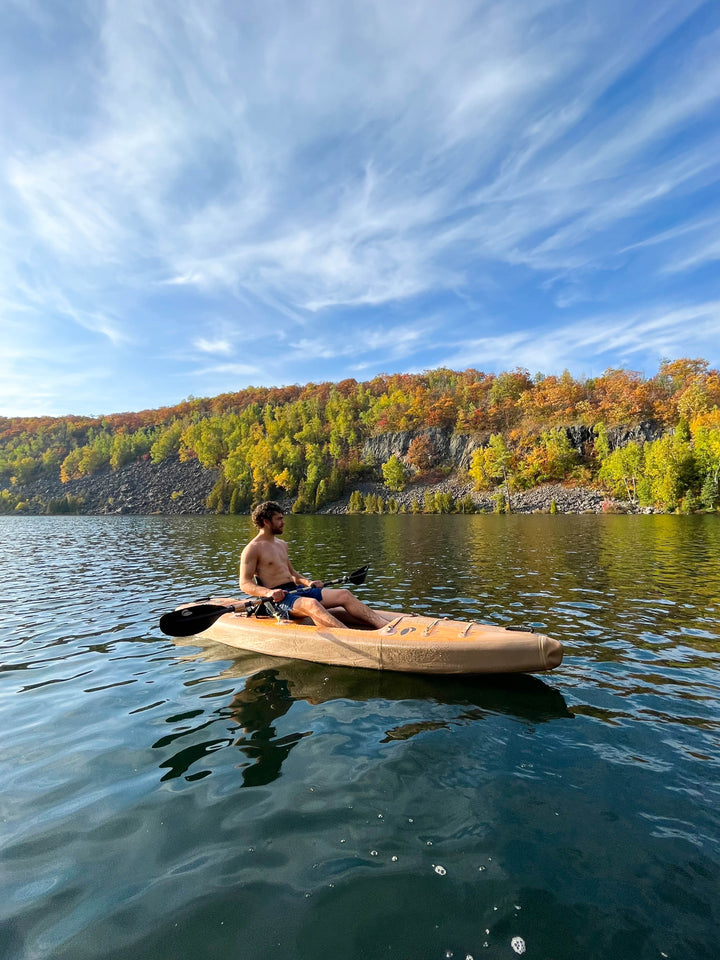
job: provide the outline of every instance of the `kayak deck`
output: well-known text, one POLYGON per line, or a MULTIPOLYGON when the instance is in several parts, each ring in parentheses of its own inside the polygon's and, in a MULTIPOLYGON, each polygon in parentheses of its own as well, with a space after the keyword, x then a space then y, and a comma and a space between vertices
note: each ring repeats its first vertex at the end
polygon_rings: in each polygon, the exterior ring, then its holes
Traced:
MULTIPOLYGON (((388 611, 379 611, 389 622, 380 629, 317 626, 308 620, 278 621, 270 617, 257 617, 231 612, 223 615, 199 635, 236 648, 263 654, 328 664, 377 670, 435 674, 482 674, 543 672, 556 668, 562 661, 563 651, 560 642, 545 635, 470 621, 461 621, 388 611)), ((220 597, 211 602, 225 604, 235 602, 220 597)))

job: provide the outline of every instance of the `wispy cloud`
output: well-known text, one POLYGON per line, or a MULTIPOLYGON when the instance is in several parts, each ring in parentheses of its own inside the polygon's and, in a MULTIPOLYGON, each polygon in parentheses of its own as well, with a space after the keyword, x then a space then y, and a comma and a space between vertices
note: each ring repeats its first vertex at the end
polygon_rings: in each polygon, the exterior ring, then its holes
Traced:
POLYGON ((533 372, 558 373, 567 368, 579 373, 592 364, 595 374, 610 366, 632 364, 640 358, 642 367, 649 358, 656 367, 663 358, 703 355, 703 347, 720 329, 720 300, 679 307, 668 306, 663 309, 647 309, 612 315, 603 314, 589 315, 578 321, 541 332, 535 330, 515 331, 502 335, 480 337, 455 344, 453 350, 445 356, 444 365, 496 369, 506 369, 518 365, 533 372))
POLYGON ((227 355, 233 353, 233 346, 226 340, 215 340, 211 341, 204 338, 199 338, 194 341, 195 347, 202 352, 212 354, 223 354, 227 355))
MULTIPOLYGON (((65 10, 17 3, 0 22, 7 29, 9 57, 0 69, 0 91, 7 109, 0 180, 0 275, 7 318, 28 310, 89 351, 105 340, 119 381, 133 354, 162 359, 162 374, 139 403, 163 402, 170 384, 186 378, 188 394, 214 383, 192 360, 197 353, 228 359, 213 369, 218 391, 238 386, 260 368, 297 381, 396 364, 430 367, 452 354, 451 342, 483 344, 502 363, 518 364, 525 337, 553 344, 582 329, 588 303, 601 302, 609 334, 643 309, 659 317, 670 301, 681 311, 718 297, 718 285, 704 268, 720 259, 716 227, 720 205, 720 15, 704 0, 663 0, 655 4, 548 0, 507 4, 458 0, 407 4, 398 0, 280 0, 280 4, 126 0, 65 10), (287 348, 279 360, 261 334, 272 330, 287 348), (254 366, 244 363, 243 344, 253 341, 254 366)), ((633 351, 620 334, 584 345, 616 362, 633 351)), ((719 361, 716 335, 696 345, 714 363, 719 361)), ((51 395, 62 404, 59 366, 56 390, 52 369, 43 371, 51 395)), ((648 340, 648 357, 661 343, 648 340)))

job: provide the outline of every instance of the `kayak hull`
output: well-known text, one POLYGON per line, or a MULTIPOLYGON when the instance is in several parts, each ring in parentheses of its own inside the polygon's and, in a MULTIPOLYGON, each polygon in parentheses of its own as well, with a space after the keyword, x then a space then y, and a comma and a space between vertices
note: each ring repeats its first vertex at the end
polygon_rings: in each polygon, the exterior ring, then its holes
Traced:
MULTIPOLYGON (((546 672, 560 665, 563 654, 560 642, 544 635, 469 621, 448 620, 389 611, 378 611, 390 621, 381 629, 361 629, 350 627, 323 627, 301 620, 279 621, 230 612, 223 615, 199 635, 236 648, 266 655, 309 661, 328 665, 413 673, 457 675, 546 672)), ((222 598, 211 602, 227 604, 232 601, 222 598)))

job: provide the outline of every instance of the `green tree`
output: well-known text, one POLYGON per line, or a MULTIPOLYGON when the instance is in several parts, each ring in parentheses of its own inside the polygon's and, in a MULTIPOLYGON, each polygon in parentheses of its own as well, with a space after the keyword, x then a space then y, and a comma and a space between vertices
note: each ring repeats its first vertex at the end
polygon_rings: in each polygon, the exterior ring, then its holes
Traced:
POLYGON ((315 488, 311 486, 304 480, 299 483, 297 498, 293 504, 291 512, 294 514, 303 513, 310 513, 314 512, 315 506, 315 488))
POLYGON ((486 489, 495 483, 502 481, 505 486, 505 494, 509 512, 511 503, 509 481, 513 463, 513 455, 501 434, 492 434, 487 447, 477 449, 473 454, 469 471, 470 477, 475 481, 476 489, 486 489))
POLYGON ((704 478, 702 488, 701 498, 704 506, 711 508, 716 506, 719 499, 720 457, 720 426, 701 425, 695 429, 693 435, 693 448, 696 462, 700 473, 704 478))
POLYGON ((595 438, 594 445, 595 455, 601 463, 608 457, 611 452, 611 446, 607 428, 604 423, 600 422, 595 425, 593 431, 595 438))
POLYGON ((609 453, 603 461, 598 475, 600 480, 608 483, 613 494, 626 497, 632 502, 636 502, 638 498, 638 482, 643 473, 645 460, 643 448, 638 442, 631 441, 623 447, 620 447, 609 453))
POLYGON ((382 472, 385 483, 389 489, 396 492, 400 492, 405 488, 407 480, 407 470, 405 466, 398 456, 394 454, 382 465, 382 472))
POLYGON ((153 463, 159 463, 166 459, 170 456, 179 452, 180 446, 180 440, 184 426, 180 420, 176 420, 166 428, 160 431, 150 449, 150 456, 153 463))
POLYGON ((219 514, 223 513, 230 496, 227 482, 223 476, 219 476, 214 485, 206 501, 206 507, 213 510, 219 514))
POLYGON ((366 514, 382 514, 384 511, 384 499, 378 494, 371 494, 366 495, 364 510, 366 514))
POLYGON ((638 495, 641 502, 659 505, 667 510, 674 510, 687 489, 694 487, 697 479, 695 462, 691 445, 685 435, 685 431, 680 430, 645 445, 645 467, 642 479, 638 486, 638 495))
POLYGON ((38 471, 39 464, 33 457, 20 457, 12 464, 12 471, 11 482, 15 484, 22 485, 28 483, 35 476, 38 471))
POLYGON ((114 434, 110 457, 110 467, 114 471, 148 453, 152 447, 152 443, 147 433, 142 429, 131 433, 121 432, 114 434))
POLYGON ((718 484, 717 477, 713 477, 713 473, 707 472, 704 478, 700 494, 700 501, 703 507, 709 510, 713 510, 717 508, 720 503, 720 493, 718 489, 718 484))
POLYGON ((315 497, 315 509, 318 510, 331 500, 329 492, 329 483, 327 478, 322 478, 318 484, 315 497))
POLYGON ((523 458, 517 463, 515 471, 515 480, 518 485, 528 487, 547 482, 566 480, 578 462, 578 455, 571 443, 565 429, 560 427, 542 432, 538 438, 534 440, 523 458))

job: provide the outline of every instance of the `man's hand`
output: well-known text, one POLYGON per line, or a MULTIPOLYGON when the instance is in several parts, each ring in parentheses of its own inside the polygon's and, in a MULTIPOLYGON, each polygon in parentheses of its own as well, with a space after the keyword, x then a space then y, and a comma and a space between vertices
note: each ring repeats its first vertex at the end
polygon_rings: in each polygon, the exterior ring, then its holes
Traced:
POLYGON ((287 591, 280 589, 275 589, 270 596, 264 599, 270 599, 275 602, 280 602, 284 599, 287 594, 287 591))
POLYGON ((318 588, 322 589, 324 585, 324 582, 320 580, 314 580, 310 582, 309 586, 312 588, 318 588))

